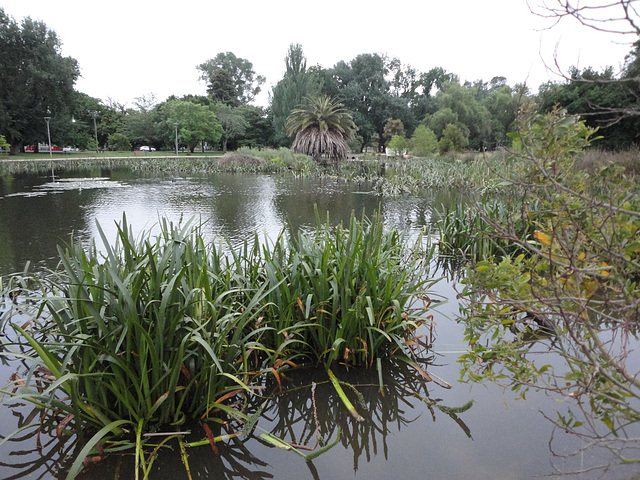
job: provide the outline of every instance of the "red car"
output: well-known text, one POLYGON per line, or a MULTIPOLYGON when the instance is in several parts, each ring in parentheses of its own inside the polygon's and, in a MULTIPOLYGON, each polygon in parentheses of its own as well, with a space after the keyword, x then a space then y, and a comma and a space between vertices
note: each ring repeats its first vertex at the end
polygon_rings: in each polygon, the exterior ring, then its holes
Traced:
MULTIPOLYGON (((40 145, 39 149, 40 153, 44 153, 49 151, 49 147, 40 145)), ((53 152, 62 152, 63 150, 61 147, 53 146, 51 148, 52 153, 53 152)), ((25 152, 29 153, 33 153, 34 151, 34 147, 32 146, 26 146, 25 148, 25 152)))

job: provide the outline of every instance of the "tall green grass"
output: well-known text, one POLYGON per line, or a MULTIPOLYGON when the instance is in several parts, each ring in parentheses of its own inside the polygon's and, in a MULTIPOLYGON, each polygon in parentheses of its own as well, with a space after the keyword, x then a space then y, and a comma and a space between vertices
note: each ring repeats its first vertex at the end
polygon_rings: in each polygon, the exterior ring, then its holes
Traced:
POLYGON ((518 205, 518 201, 482 200, 478 205, 470 205, 459 203, 452 206, 444 206, 439 210, 435 212, 437 230, 439 239, 438 246, 438 254, 442 256, 455 257, 460 256, 475 262, 483 259, 501 257, 509 255, 516 255, 525 251, 518 243, 510 238, 525 239, 533 239, 534 225, 530 217, 530 212, 536 209, 534 205, 518 205), (501 226, 507 224, 509 229, 506 233, 501 226))
POLYGON ((120 168, 135 171, 144 171, 168 173, 265 173, 269 174, 291 172, 300 175, 322 175, 321 169, 309 156, 292 154, 288 149, 273 150, 241 149, 238 154, 231 153, 224 156, 198 155, 173 157, 141 156, 136 157, 104 156, 78 158, 74 157, 44 158, 33 158, 17 160, 0 160, 0 175, 33 174, 49 174, 53 169, 56 174, 89 169, 120 168))
MULTIPOLYGON (((76 245, 60 251, 60 269, 38 280, 42 295, 40 310, 45 309, 40 322, 29 331, 17 325, 12 326, 29 343, 31 366, 25 377, 15 383, 25 385, 18 397, 63 414, 78 433, 88 428, 99 431, 88 446, 106 435, 135 431, 139 440, 141 432, 153 431, 162 425, 179 425, 187 419, 207 417, 216 403, 226 395, 251 391, 253 378, 249 374, 255 367, 243 350, 261 331, 254 326, 263 305, 264 291, 260 287, 253 289, 242 282, 242 273, 212 245, 205 245, 203 238, 190 224, 179 226, 164 224, 161 235, 154 239, 134 238, 123 219, 115 245, 111 246, 101 231, 107 252, 100 254, 94 246, 86 250, 76 245)), ((74 464, 73 474, 80 468, 74 464)))
POLYGON ((387 196, 406 194, 420 195, 426 190, 434 189, 443 190, 451 189, 462 190, 473 190, 487 193, 502 192, 504 183, 514 169, 514 162, 503 152, 493 152, 487 155, 469 155, 450 157, 413 158, 407 159, 385 158, 373 160, 347 161, 341 165, 341 173, 345 178, 355 181, 367 180, 373 182, 373 188, 377 193, 387 196))
POLYGON ((270 290, 269 298, 276 309, 272 322, 277 337, 273 339, 279 349, 289 348, 288 342, 295 342, 297 354, 311 356, 329 367, 336 361, 362 366, 372 366, 377 359, 396 355, 411 359, 416 355, 411 351, 418 327, 425 321, 423 304, 419 301, 435 282, 429 275, 429 263, 432 253, 431 247, 425 247, 423 239, 419 237, 412 246, 397 230, 386 231, 380 217, 375 214, 371 220, 352 217, 348 228, 342 225, 332 228, 328 218, 322 223, 316 212, 316 228, 309 231, 301 231, 292 239, 288 252, 275 248, 265 256, 267 276, 271 285, 278 286, 270 290))
POLYGON ((206 243, 198 227, 190 222, 176 226, 163 221, 160 235, 150 239, 145 233, 135 238, 124 216, 113 245, 99 227, 104 250, 72 244, 59 250, 60 267, 46 275, 12 277, 3 283, 15 293, 15 285, 36 285, 40 298, 31 295, 32 304, 14 305, 14 313, 32 307, 30 322, 13 322, 10 313, 4 316, 19 336, 15 343, 22 349, 14 354, 30 363, 29 371, 12 383, 20 390, 4 392, 52 411, 66 428, 93 433, 71 469, 70 476, 81 468, 81 461, 100 438, 131 432, 145 471, 141 434, 194 419, 205 419, 223 414, 246 420, 242 405, 263 386, 265 375, 279 376, 278 371, 303 363, 321 363, 329 370, 336 362, 381 369, 381 359, 394 358, 406 362, 425 375, 419 364, 428 349, 419 327, 427 321, 425 297, 434 280, 429 277, 429 260, 433 250, 419 239, 411 244, 396 230, 386 230, 379 215, 369 219, 352 217, 348 228, 321 222, 318 214, 316 228, 288 235, 285 231, 274 241, 254 239, 235 249, 228 242, 206 243))

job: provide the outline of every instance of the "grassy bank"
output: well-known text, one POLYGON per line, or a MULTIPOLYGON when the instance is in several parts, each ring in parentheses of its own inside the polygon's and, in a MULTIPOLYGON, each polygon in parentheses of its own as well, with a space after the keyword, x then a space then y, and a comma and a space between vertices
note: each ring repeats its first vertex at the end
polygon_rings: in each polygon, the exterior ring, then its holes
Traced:
POLYGON ((270 150, 254 150, 246 149, 224 155, 212 154, 175 155, 164 152, 156 152, 133 156, 131 152, 108 152, 103 154, 84 156, 63 155, 50 157, 46 154, 39 154, 0 160, 0 175, 13 175, 23 173, 46 174, 52 171, 58 173, 82 169, 105 168, 120 168, 135 171, 146 171, 192 173, 242 172, 255 173, 268 173, 291 172, 299 174, 320 174, 321 168, 307 156, 292 154, 288 149, 270 150))

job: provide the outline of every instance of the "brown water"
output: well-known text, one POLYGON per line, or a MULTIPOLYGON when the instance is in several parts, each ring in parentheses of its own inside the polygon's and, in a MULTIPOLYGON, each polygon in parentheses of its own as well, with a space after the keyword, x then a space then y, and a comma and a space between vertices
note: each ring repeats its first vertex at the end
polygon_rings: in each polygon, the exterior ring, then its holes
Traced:
MULTIPOLYGON (((588 450, 567 460, 554 456, 549 447, 554 427, 543 415, 555 417, 555 411, 566 407, 563 401, 530 391, 526 400, 515 400, 513 393, 493 385, 458 384, 457 356, 465 350, 461 326, 452 320, 458 311, 456 282, 444 280, 436 285, 437 293, 448 300, 435 311, 435 361, 430 370, 453 386, 448 389, 407 376, 404 383, 435 403, 430 406, 401 390, 382 396, 366 373, 350 378, 367 399, 366 421, 358 424, 349 416, 330 388, 312 371, 293 372, 285 379, 289 386, 300 385, 293 395, 274 397, 258 423, 258 432, 271 432, 291 442, 313 446, 316 440, 310 385, 314 378, 319 384, 314 395, 320 433, 327 442, 336 438, 338 425, 343 433, 337 446, 307 464, 301 456, 253 437, 221 446, 218 456, 207 446, 190 452, 191 475, 199 479, 387 479, 396 477, 406 479, 521 479, 554 474, 556 467, 564 471, 581 469, 601 460, 588 450), (442 411, 438 406, 458 407, 474 400, 471 409, 456 416, 442 411)), ((23 269, 28 260, 37 268, 56 265, 56 246, 68 240, 71 234, 86 243, 97 238, 96 220, 110 239, 115 237, 115 222, 121 220, 124 212, 135 232, 154 230, 162 217, 176 222, 193 217, 205 222, 205 230, 212 239, 225 235, 239 243, 255 234, 276 236, 287 223, 294 228, 314 224, 314 204, 323 213, 329 210, 332 222, 347 221, 352 211, 370 214, 379 207, 386 223, 414 233, 430 226, 434 207, 460 200, 451 194, 382 198, 370 193, 367 185, 350 184, 334 179, 298 179, 280 176, 226 175, 195 177, 145 176, 119 171, 92 171, 65 178, 26 176, 0 179, 0 275, 23 269)), ((27 429, 0 446, 0 478, 65 478, 60 459, 73 453, 72 441, 64 443, 44 434, 39 448, 35 429, 27 429)), ((133 478, 131 456, 112 455, 103 464, 95 466, 82 476, 88 479, 133 478)), ((27 418, 32 410, 5 397, 0 423, 0 435, 4 436, 38 419, 27 418)), ((154 478, 187 478, 176 450, 162 454, 154 465, 154 478)), ((556 431, 552 443, 555 453, 568 454, 581 447, 579 439, 556 431)), ((2 358, 0 381, 4 382, 20 365, 2 358)), ((204 436, 194 425, 194 437, 204 436)), ((397 378, 406 373, 390 371, 397 378)), ((596 478, 586 473, 579 478, 596 478)))

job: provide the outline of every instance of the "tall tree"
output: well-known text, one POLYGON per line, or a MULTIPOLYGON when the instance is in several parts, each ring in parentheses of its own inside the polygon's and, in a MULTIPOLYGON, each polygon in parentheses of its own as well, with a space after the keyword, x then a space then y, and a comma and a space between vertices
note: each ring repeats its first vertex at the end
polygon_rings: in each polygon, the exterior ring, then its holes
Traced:
POLYGON ((616 78, 611 66, 599 72, 589 67, 581 71, 574 67, 570 71, 570 77, 564 83, 546 83, 539 88, 539 99, 541 110, 547 112, 558 106, 565 108, 568 113, 583 115, 588 126, 600 129, 598 133, 604 137, 596 143, 599 147, 609 149, 618 149, 640 144, 640 107, 638 99, 640 92, 640 85, 635 76, 616 78))
POLYGON ((283 79, 273 88, 271 102, 271 110, 275 142, 280 145, 286 146, 291 144, 291 139, 286 133, 286 122, 289 115, 294 108, 302 103, 307 96, 316 96, 320 90, 320 78, 316 72, 307 70, 307 61, 300 44, 291 44, 285 59, 285 73, 283 79))
MULTIPOLYGON (((453 123, 460 129, 460 124, 464 125, 469 133, 468 138, 470 148, 478 149, 492 142, 492 131, 491 116, 488 110, 478 99, 478 83, 474 85, 470 84, 461 85, 456 82, 448 82, 438 93, 436 97, 439 108, 444 109, 449 109, 457 116, 457 122, 453 123)), ((435 131, 437 129, 430 127, 435 131)))
MULTIPOLYGON (((548 111, 554 103, 566 107, 567 111, 584 115, 587 125, 598 126, 604 139, 596 143, 599 147, 614 149, 623 148, 640 144, 640 78, 637 63, 638 43, 635 44, 621 75, 615 75, 613 69, 609 67, 600 72, 588 67, 581 72, 575 67, 570 68, 568 72, 560 71, 554 72, 564 77, 564 83, 560 85, 549 83, 540 87, 544 110, 548 111)), ((576 0, 548 0, 539 5, 534 11, 537 15, 548 18, 556 23, 568 18, 593 30, 637 38, 640 36, 640 17, 636 0, 595 0, 587 2, 576 0)))
POLYGON ((384 130, 383 137, 386 143, 390 140, 395 136, 404 137, 406 132, 402 120, 389 118, 384 126, 384 130))
POLYGON ((437 139, 434 132, 423 124, 421 124, 416 128, 412 137, 410 140, 410 145, 412 154, 421 157, 427 157, 434 154, 438 149, 437 139))
POLYGON ((236 148, 244 146, 255 148, 261 148, 267 146, 272 145, 271 141, 273 137, 273 133, 272 122, 264 108, 251 105, 244 105, 238 108, 238 112, 244 117, 247 127, 244 135, 237 140, 236 148))
POLYGON ((323 162, 323 157, 327 158, 335 165, 340 160, 346 157, 350 150, 347 141, 353 138, 357 128, 353 121, 352 117, 336 99, 324 95, 317 97, 309 97, 306 103, 292 111, 287 122, 287 132, 296 136, 291 148, 295 152, 310 155, 318 162, 323 162))
MULTIPOLYGON (((342 99, 344 105, 352 114, 364 147, 371 144, 374 139, 380 141, 383 137, 385 123, 389 117, 393 116, 391 109, 392 98, 390 92, 390 84, 386 77, 388 71, 384 56, 377 54, 360 54, 350 62, 339 61, 328 73, 331 81, 325 83, 323 88, 325 93, 342 99)), ((380 142, 379 149, 383 148, 380 142)))
POLYGON ((60 52, 61 44, 55 32, 48 29, 44 23, 27 17, 19 24, 0 7, 0 131, 11 145, 11 154, 18 154, 25 143, 37 143, 43 141, 47 136, 44 117, 51 117, 50 123, 52 136, 68 127, 64 126, 70 119, 70 108, 74 92, 74 84, 79 75, 79 68, 76 60, 70 57, 63 57, 60 52))
POLYGON ((248 124, 241 112, 239 107, 232 107, 218 101, 212 108, 218 119, 222 128, 221 142, 222 144, 222 151, 226 154, 229 141, 235 142, 244 136, 248 127, 248 124))
POLYGON ((499 145, 507 145, 511 143, 506 135, 515 129, 515 123, 518 106, 523 103, 524 99, 516 95, 517 90, 512 89, 506 82, 506 77, 494 77, 489 84, 489 90, 486 96, 481 101, 490 114, 492 137, 491 143, 487 147, 492 148, 499 145))
POLYGON ((201 73, 201 79, 207 83, 207 92, 214 101, 219 101, 231 106, 238 106, 252 102, 261 90, 261 86, 265 81, 265 77, 256 74, 253 69, 253 65, 250 61, 238 57, 231 52, 220 53, 196 67, 201 73))
POLYGON ((142 145, 150 145, 157 148, 164 144, 164 136, 158 129, 158 124, 162 121, 162 117, 159 105, 152 108, 142 107, 138 109, 129 109, 124 119, 123 124, 119 131, 127 137, 136 148, 142 145))
MULTIPOLYGON (((222 128, 215 114, 210 109, 205 106, 191 102, 179 100, 172 100, 164 104, 162 108, 165 119, 165 131, 173 133, 177 123, 178 135, 180 140, 185 143, 192 153, 199 142, 205 142, 217 143, 220 139, 222 135, 222 128)), ((167 137, 171 138, 170 133, 167 137)))

